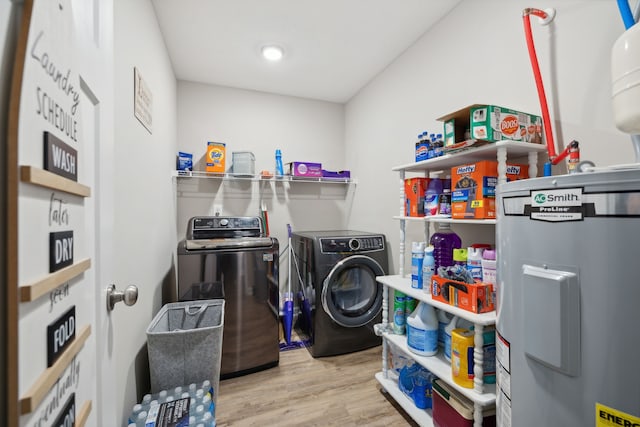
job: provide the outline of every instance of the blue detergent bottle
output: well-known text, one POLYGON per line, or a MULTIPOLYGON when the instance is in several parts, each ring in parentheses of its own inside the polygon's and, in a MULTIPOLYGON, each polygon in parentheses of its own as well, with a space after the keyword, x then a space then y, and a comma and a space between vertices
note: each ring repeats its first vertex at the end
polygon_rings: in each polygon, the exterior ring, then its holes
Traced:
POLYGON ((443 181, 439 178, 430 178, 428 186, 425 192, 424 207, 425 216, 434 216, 438 214, 439 210, 439 197, 443 192, 443 181))

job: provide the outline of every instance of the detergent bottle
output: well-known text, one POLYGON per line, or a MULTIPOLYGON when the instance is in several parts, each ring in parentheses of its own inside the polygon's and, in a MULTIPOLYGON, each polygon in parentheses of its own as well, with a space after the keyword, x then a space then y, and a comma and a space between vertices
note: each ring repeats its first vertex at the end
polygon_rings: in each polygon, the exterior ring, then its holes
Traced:
POLYGON ((431 236, 430 243, 434 248, 435 270, 435 274, 438 274, 438 268, 441 266, 453 266, 453 248, 462 248, 462 243, 460 237, 453 231, 452 231, 449 223, 438 223, 438 231, 431 236))
POLYGON ((467 250, 467 269, 473 278, 480 281, 482 280, 482 260, 483 248, 469 247, 467 250))
POLYGON ((438 320, 434 307, 424 302, 420 302, 412 314, 407 319, 407 342, 409 350, 419 355, 426 356, 432 356, 436 354, 437 350, 437 342, 438 320))
POLYGON ((453 318, 445 328, 444 341, 444 355, 446 360, 451 362, 451 347, 452 331, 457 328, 464 328, 469 329, 474 325, 468 321, 457 316, 454 316, 453 318))

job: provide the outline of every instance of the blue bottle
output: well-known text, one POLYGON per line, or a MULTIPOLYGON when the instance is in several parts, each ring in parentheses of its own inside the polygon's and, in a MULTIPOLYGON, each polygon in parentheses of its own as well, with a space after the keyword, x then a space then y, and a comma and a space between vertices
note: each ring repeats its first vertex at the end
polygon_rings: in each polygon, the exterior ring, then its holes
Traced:
POLYGON ((280 178, 284 175, 284 171, 283 167, 281 150, 280 149, 276 149, 275 154, 275 160, 276 164, 275 173, 276 177, 280 177, 280 178))
POLYGON ((439 178, 430 178, 428 186, 425 192, 424 204, 424 208, 425 216, 433 216, 438 215, 439 209, 439 197, 443 190, 443 181, 439 178))
POLYGON ((424 251, 425 242, 412 242, 412 253, 411 276, 411 284, 412 288, 419 289, 423 288, 422 274, 424 251))
POLYGON ((425 247, 423 262, 422 274, 423 290, 428 293, 430 293, 431 281, 432 276, 435 274, 435 260, 433 254, 434 247, 430 245, 425 247))

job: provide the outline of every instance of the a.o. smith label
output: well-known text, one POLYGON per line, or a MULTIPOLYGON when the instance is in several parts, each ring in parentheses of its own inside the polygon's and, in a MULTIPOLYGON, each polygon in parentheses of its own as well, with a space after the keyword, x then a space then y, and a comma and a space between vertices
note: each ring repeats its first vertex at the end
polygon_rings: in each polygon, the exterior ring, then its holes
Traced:
POLYGON ((582 188, 566 188, 568 189, 548 190, 537 190, 531 192, 531 203, 530 218, 533 219, 552 222, 575 221, 583 220, 584 216, 582 202, 582 188))
POLYGON ((595 427, 640 427, 640 418, 606 406, 596 402, 595 409, 595 427))

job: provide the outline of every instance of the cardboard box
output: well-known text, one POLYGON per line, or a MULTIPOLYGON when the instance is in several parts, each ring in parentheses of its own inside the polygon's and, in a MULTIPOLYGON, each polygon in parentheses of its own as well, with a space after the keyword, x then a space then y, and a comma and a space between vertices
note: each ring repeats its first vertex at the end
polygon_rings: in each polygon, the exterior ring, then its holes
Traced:
POLYGON ((178 152, 177 159, 177 170, 180 171, 192 171, 193 169, 193 155, 190 153, 182 152, 178 152))
MULTIPOLYGON (((492 219, 496 218, 495 199, 495 190, 498 174, 497 170, 498 162, 486 160, 470 164, 460 165, 451 169, 451 213, 453 219, 492 219)), ((522 179, 528 178, 528 165, 507 164, 507 181, 522 179)))
POLYGON ((415 157, 415 161, 417 162, 429 159, 428 154, 429 148, 429 144, 425 142, 416 142, 415 157))
POLYGON ((219 142, 214 142, 210 141, 207 142, 206 167, 206 172, 223 173, 225 172, 226 148, 226 144, 219 142))
POLYGON ((431 293, 433 299, 475 313, 483 313, 495 310, 495 303, 492 296, 493 288, 493 284, 488 284, 478 281, 472 284, 462 282, 443 278, 437 275, 433 275, 431 283, 431 293))
POLYGON ((298 177, 322 177, 322 166, 320 163, 300 162, 292 162, 287 164, 287 174, 298 177))
POLYGON ((416 217, 425 217, 424 204, 425 193, 429 183, 429 178, 419 178, 407 178, 404 182, 405 204, 405 216, 416 217))
POLYGON ((444 128, 445 148, 466 140, 471 139, 487 142, 494 142, 502 140, 509 140, 543 144, 543 132, 542 117, 499 106, 475 104, 446 115, 437 119, 444 122, 444 128))

